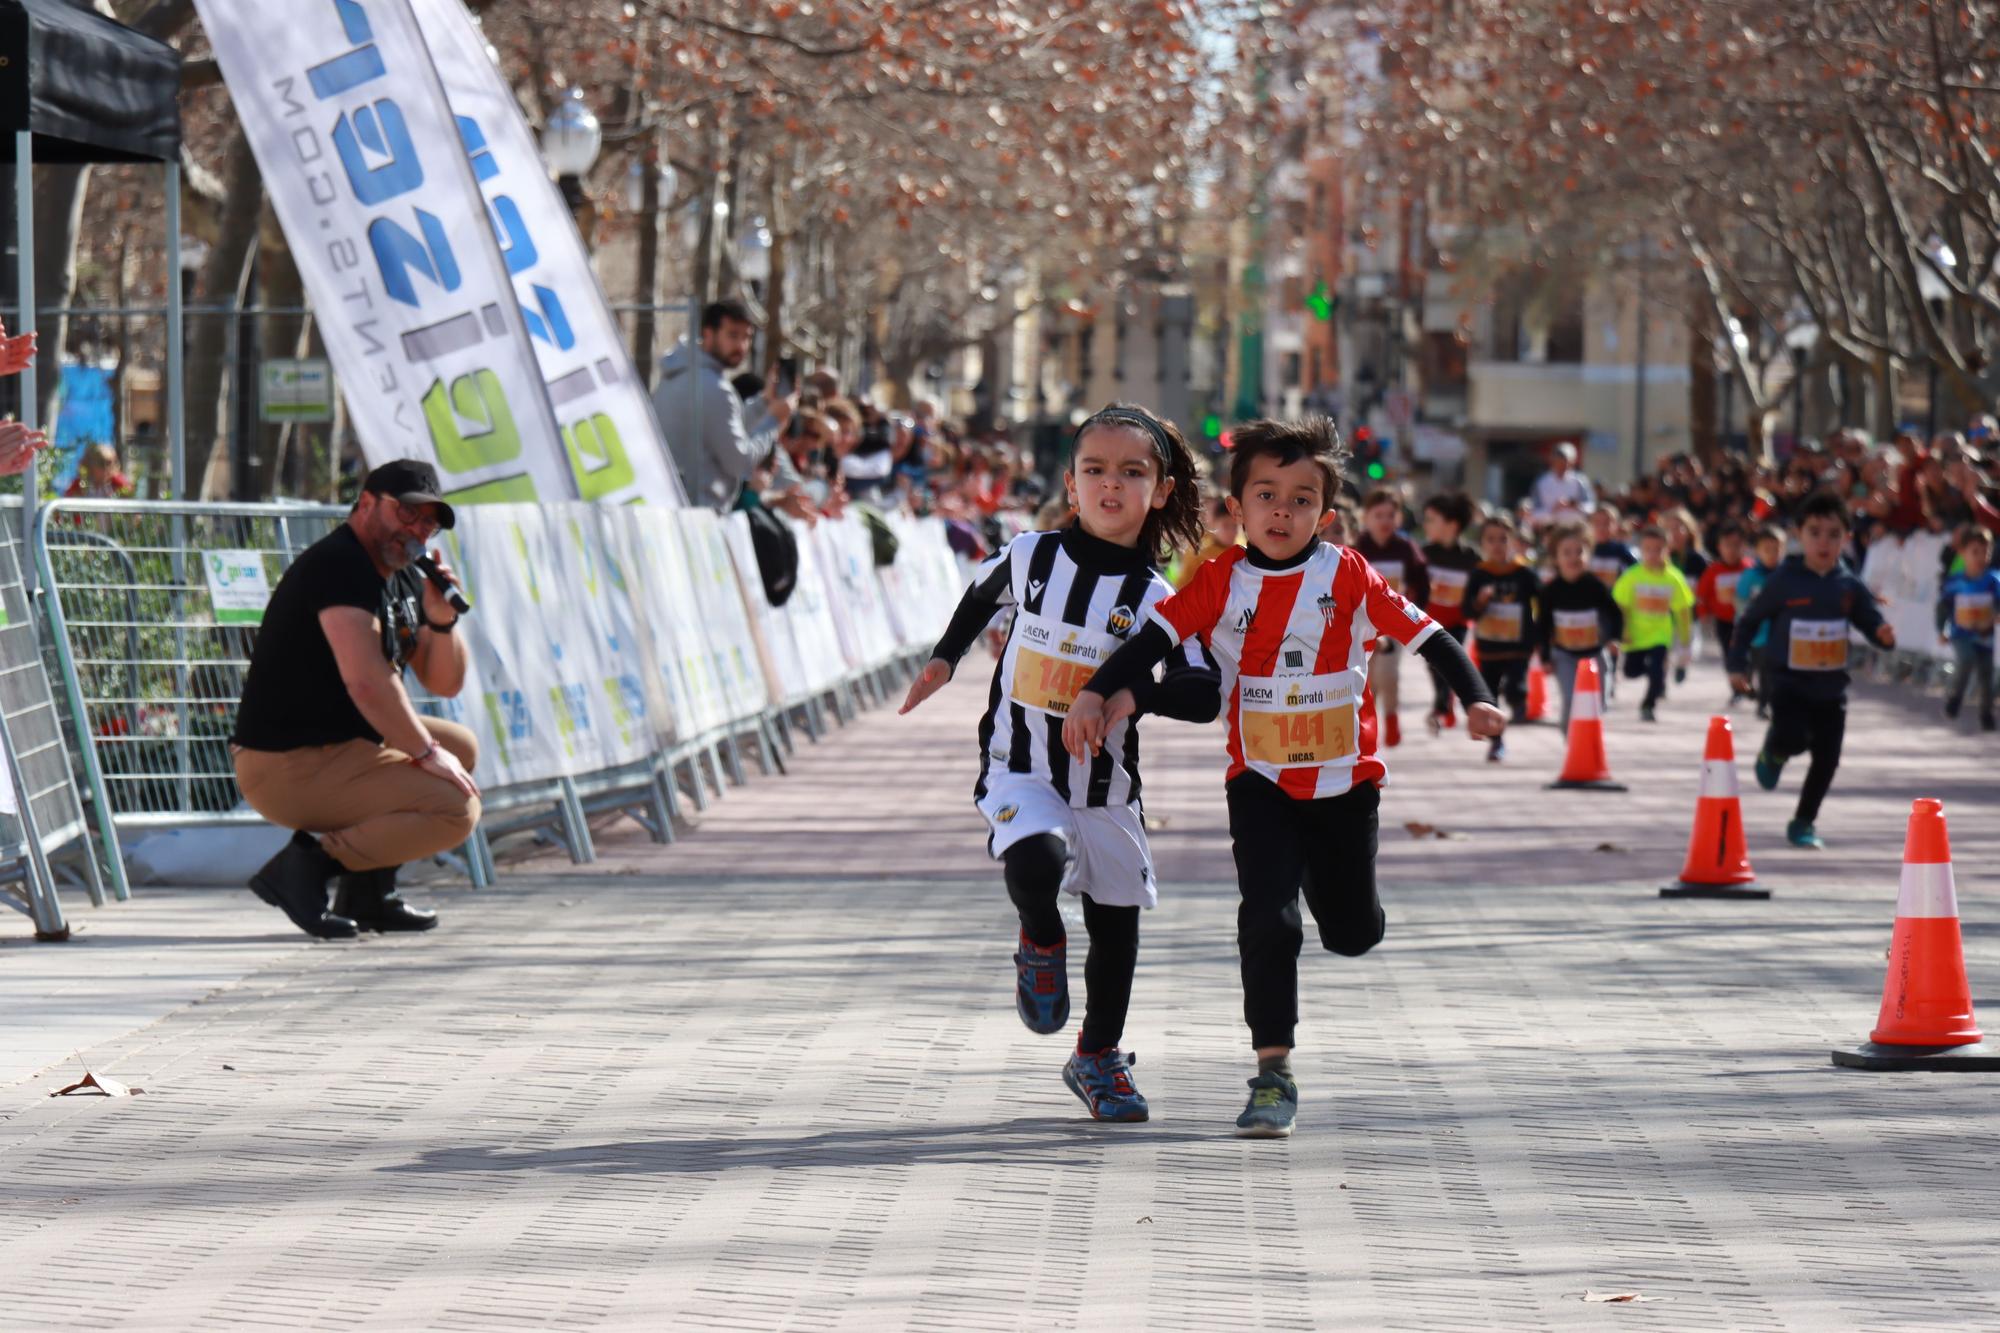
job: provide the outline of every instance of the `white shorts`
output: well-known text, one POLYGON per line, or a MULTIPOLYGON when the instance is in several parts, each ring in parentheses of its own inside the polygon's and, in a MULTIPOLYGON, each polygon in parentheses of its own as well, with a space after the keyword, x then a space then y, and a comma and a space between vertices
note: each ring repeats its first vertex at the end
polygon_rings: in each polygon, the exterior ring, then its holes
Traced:
POLYGON ((1027 837, 1052 833, 1062 838, 1070 856, 1061 888, 1072 893, 1088 892, 1092 900, 1107 906, 1155 907, 1157 900, 1154 872, 1140 811, 1132 805, 1073 808, 1044 777, 1006 772, 993 777, 986 796, 976 804, 990 827, 989 851, 996 860, 1015 843, 1027 837))

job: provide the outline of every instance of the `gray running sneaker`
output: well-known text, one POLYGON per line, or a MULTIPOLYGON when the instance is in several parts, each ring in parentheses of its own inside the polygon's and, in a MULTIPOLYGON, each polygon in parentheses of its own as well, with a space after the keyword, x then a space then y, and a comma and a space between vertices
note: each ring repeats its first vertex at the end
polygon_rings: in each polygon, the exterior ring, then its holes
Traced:
POLYGON ((1293 1131, 1298 1105, 1298 1089, 1296 1083, 1276 1073, 1263 1073, 1248 1081, 1250 1096, 1245 1108, 1236 1120, 1236 1136, 1247 1138, 1276 1138, 1289 1137, 1293 1131))

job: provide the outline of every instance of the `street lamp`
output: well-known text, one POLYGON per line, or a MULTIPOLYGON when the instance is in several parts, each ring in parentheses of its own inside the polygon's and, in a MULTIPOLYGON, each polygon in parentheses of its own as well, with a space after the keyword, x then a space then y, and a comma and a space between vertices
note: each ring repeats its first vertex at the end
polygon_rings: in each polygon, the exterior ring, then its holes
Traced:
MULTIPOLYGON (((1943 323, 1951 290, 1943 275, 1949 275, 1956 266, 1956 256, 1949 246, 1934 233, 1926 243, 1923 250, 1931 264, 1917 266, 1918 291, 1936 323, 1943 323)), ((1936 355, 1927 353, 1928 373, 1927 436, 1935 436, 1937 429, 1937 414, 1938 362, 1936 355)))
POLYGON ((567 90, 545 123, 541 138, 541 149, 548 167, 556 176, 566 204, 574 214, 585 204, 585 197, 581 179, 594 166, 602 146, 602 126, 585 101, 583 90, 574 87, 567 90))
POLYGON ((1805 363, 1820 336, 1820 329, 1812 320, 1810 314, 1801 309, 1795 311, 1783 336, 1784 343, 1791 353, 1793 365, 1793 387, 1794 407, 1793 439, 1795 450, 1802 438, 1803 404, 1803 374, 1805 363))

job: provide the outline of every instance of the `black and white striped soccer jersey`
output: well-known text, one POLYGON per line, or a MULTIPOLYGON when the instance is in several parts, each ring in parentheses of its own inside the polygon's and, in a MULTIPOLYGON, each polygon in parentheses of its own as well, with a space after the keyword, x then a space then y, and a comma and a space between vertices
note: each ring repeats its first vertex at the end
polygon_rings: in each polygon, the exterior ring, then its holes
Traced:
MULTIPOLYGON (((1153 605, 1173 592, 1171 587, 1138 551, 1095 539, 1074 525, 1060 531, 1022 534, 979 567, 966 598, 1015 610, 979 730, 982 758, 975 799, 983 799, 997 774, 1009 772, 1042 776, 1074 808, 1135 804, 1140 800, 1139 745, 1134 718, 1119 724, 1098 754, 1084 761, 1072 760, 1062 745, 1063 720, 1085 681, 1145 620, 1153 605)), ((1199 639, 1189 639, 1165 663, 1168 680, 1185 671, 1218 679, 1218 668, 1199 639)))

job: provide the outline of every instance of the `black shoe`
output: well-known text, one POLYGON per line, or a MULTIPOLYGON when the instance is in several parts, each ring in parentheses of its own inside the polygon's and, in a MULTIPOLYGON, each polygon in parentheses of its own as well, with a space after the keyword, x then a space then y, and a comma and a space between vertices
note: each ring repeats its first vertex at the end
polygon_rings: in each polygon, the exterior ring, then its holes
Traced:
POLYGON ((359 933, 354 920, 327 911, 326 883, 343 869, 310 834, 300 831, 250 879, 249 885, 260 899, 281 909, 298 928, 310 935, 325 939, 352 938, 359 933))
POLYGON ((391 867, 363 872, 345 872, 338 877, 333 913, 350 918, 362 929, 385 932, 430 930, 439 923, 435 910, 416 908, 402 900, 396 886, 397 867, 391 867))
POLYGON ((1943 711, 1946 719, 1956 719, 1960 713, 1962 701, 1948 698, 1944 705, 1943 711))
POLYGON ((1996 719, 1993 713, 1983 713, 1979 720, 1979 725, 1982 732, 1992 732, 1996 730, 1996 719))

